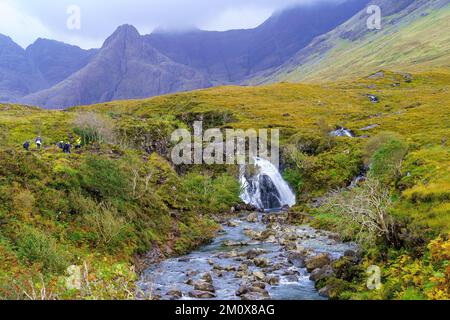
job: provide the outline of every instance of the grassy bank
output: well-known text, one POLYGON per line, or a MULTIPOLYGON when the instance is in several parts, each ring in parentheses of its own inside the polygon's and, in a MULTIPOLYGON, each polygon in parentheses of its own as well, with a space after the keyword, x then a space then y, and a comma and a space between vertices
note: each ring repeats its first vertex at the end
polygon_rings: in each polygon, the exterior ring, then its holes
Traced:
MULTIPOLYGON (((60 111, 49 111, 14 105, 0 105, 0 253, 0 298, 28 298, 38 295, 45 284, 47 298, 133 298, 135 273, 133 269, 133 258, 157 247, 167 254, 181 254, 210 239, 218 228, 210 214, 225 212, 239 201, 236 167, 214 166, 174 167, 168 159, 171 146, 169 133, 178 128, 188 128, 194 120, 203 119, 205 128, 281 128, 284 176, 298 195, 299 205, 290 212, 294 220, 304 213, 314 214, 313 225, 337 230, 348 239, 366 238, 363 263, 349 277, 335 278, 335 298, 448 298, 448 234, 450 230, 450 187, 448 134, 450 121, 449 91, 450 74, 444 70, 438 72, 408 75, 384 71, 376 76, 355 81, 318 85, 282 84, 260 87, 224 87, 135 101, 120 101, 60 111), (347 224, 346 216, 324 204, 311 206, 312 202, 330 198, 330 191, 344 188, 369 165, 369 176, 388 191, 389 204, 385 212, 401 237, 392 242, 384 234, 365 232, 371 237, 361 237, 358 223, 347 224), (365 267, 374 264, 383 268, 383 290, 367 291, 365 267), (70 137, 82 137, 83 147, 69 156, 53 145, 70 137), (81 267, 82 290, 68 290, 66 284, 68 266, 81 267), (38 135, 44 139, 45 149, 25 152, 20 144, 38 135), (340 127, 352 130, 357 138, 331 138, 328 132, 340 127), (368 94, 378 96, 378 103, 370 102, 368 94)), ((365 190, 361 187, 351 191, 339 192, 339 196, 353 199, 365 190)))

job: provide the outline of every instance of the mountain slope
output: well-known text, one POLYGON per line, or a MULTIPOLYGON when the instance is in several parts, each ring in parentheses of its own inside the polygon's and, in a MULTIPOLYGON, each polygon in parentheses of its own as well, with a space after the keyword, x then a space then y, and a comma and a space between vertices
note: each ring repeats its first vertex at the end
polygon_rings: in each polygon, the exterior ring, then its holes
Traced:
POLYGON ((195 68, 206 74, 212 82, 216 84, 237 83, 259 71, 281 65, 301 49, 308 45, 312 39, 317 36, 328 32, 349 19, 366 5, 369 0, 350 0, 343 3, 333 4, 323 2, 299 7, 294 7, 275 14, 259 27, 247 30, 235 30, 224 32, 208 32, 199 30, 181 33, 173 33, 155 32, 146 38, 155 48, 175 61, 195 68))
POLYGON ((10 38, 0 34, 0 101, 10 101, 34 91, 38 90, 45 85, 45 81, 39 74, 27 57, 24 50, 10 38))
POLYGON ((294 58, 279 68, 258 75, 252 82, 257 83, 279 81, 315 81, 332 80, 349 78, 371 73, 381 69, 392 69, 403 71, 421 70, 437 67, 450 67, 450 0, 429 1, 425 0, 414 1, 410 0, 402 0, 394 3, 386 0, 377 0, 371 2, 380 6, 384 14, 382 30, 377 31, 367 30, 366 23, 368 16, 364 10, 344 24, 326 35, 318 37, 307 47, 298 52, 294 58))
POLYGON ((92 60, 98 50, 84 50, 76 46, 69 45, 61 42, 45 39, 38 39, 31 45, 26 48, 26 55, 43 77, 47 84, 46 89, 60 82, 68 77, 75 72, 79 70, 92 60))
POLYGON ((204 76, 195 70, 172 61, 145 42, 134 27, 126 25, 118 28, 116 32, 106 41, 93 60, 86 66, 64 81, 49 89, 25 97, 21 101, 28 104, 43 106, 49 108, 60 108, 97 102, 134 98, 140 98, 159 95, 171 92, 191 90, 211 86, 204 76))

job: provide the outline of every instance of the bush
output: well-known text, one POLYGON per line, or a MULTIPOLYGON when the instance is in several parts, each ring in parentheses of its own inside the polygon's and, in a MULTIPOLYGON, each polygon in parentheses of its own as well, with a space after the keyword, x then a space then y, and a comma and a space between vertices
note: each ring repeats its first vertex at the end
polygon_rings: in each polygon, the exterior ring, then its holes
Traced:
POLYGON ((58 245, 54 238, 41 231, 29 226, 21 226, 18 237, 16 240, 16 244, 18 255, 21 259, 31 263, 35 263, 41 265, 41 267, 47 271, 57 273, 63 272, 69 263, 69 256, 66 250, 58 245))
POLYGON ((81 177, 82 187, 90 193, 100 201, 112 197, 125 199, 129 197, 130 189, 127 177, 122 172, 121 168, 112 160, 92 156, 87 158, 81 167, 81 177))

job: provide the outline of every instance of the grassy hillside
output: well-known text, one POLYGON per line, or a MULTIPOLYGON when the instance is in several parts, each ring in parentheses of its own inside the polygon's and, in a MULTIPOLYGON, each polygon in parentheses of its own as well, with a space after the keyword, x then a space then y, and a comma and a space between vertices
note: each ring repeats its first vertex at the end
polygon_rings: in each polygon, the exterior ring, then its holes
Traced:
POLYGON ((352 232, 339 229, 338 216, 310 206, 312 200, 325 196, 330 190, 346 187, 368 163, 390 193, 393 203, 389 213, 404 229, 401 247, 396 248, 379 241, 366 248, 364 263, 385 265, 388 286, 378 297, 364 292, 364 280, 354 278, 352 283, 346 282, 341 297, 398 299, 412 297, 436 298, 449 297, 445 291, 450 275, 445 266, 448 256, 445 238, 431 241, 450 232, 450 154, 449 141, 450 111, 449 72, 444 69, 434 73, 402 74, 384 71, 357 81, 312 85, 284 83, 260 87, 224 87, 135 101, 120 101, 59 111, 46 111, 35 108, 12 105, 0 105, 0 254, 0 298, 26 298, 45 284, 49 298, 133 298, 135 273, 133 267, 135 256, 157 249, 167 254, 182 253, 212 238, 217 226, 212 220, 212 214, 226 212, 238 202, 237 167, 173 167, 168 158, 170 148, 169 135, 175 128, 189 127, 194 120, 203 119, 206 127, 263 128, 281 128, 284 175, 298 195, 299 205, 291 211, 292 220, 297 222, 301 212, 315 215, 314 225, 346 232, 344 236, 352 239, 352 232), (66 290, 63 277, 70 265, 84 266, 87 285, 80 290, 66 290), (83 138, 83 147, 70 155, 64 154, 54 145, 70 136, 83 138), (23 141, 41 135, 46 147, 26 153, 21 147, 23 141), (338 127, 350 128, 358 138, 331 138, 328 133, 338 127), (391 159, 397 156, 397 142, 401 148, 401 167, 391 176, 391 159), (420 277, 421 284, 415 285, 408 277, 420 277), (378 96, 379 103, 371 102, 367 94, 378 96))
MULTIPOLYGON (((381 68, 403 72, 431 70, 435 68, 446 67, 450 66, 450 24, 450 5, 438 9, 432 9, 425 5, 405 17, 399 14, 383 18, 382 30, 369 32, 357 39, 346 38, 344 31, 352 27, 353 20, 324 37, 324 42, 313 43, 312 46, 319 45, 312 55, 300 56, 275 72, 271 79, 277 81, 297 81, 320 82, 325 80, 332 81, 339 79, 354 79, 359 76, 373 72, 381 68)), ((304 52, 308 53, 311 49, 306 48, 304 52)))

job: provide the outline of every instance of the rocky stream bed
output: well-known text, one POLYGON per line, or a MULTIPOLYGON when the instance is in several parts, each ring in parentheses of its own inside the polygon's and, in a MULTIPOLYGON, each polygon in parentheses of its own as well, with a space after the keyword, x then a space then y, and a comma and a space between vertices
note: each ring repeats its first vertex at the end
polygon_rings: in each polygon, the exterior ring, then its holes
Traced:
POLYGON ((274 212, 276 213, 253 213, 237 217, 224 222, 223 228, 213 242, 185 256, 167 259, 147 269, 143 274, 138 284, 141 291, 155 299, 169 300, 178 299, 260 300, 266 299, 283 300, 318 300, 327 298, 327 290, 317 291, 314 282, 333 274, 332 262, 344 256, 354 256, 357 248, 354 244, 340 242, 337 235, 329 232, 316 230, 308 226, 293 226, 286 223, 286 213, 274 212))

